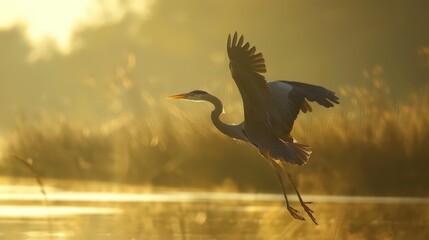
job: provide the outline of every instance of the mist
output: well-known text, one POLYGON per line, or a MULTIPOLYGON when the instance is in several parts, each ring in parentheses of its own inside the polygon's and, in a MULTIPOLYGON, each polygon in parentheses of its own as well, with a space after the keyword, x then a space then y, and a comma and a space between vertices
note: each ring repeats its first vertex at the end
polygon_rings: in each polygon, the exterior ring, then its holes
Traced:
POLYGON ((52 38, 36 46, 27 33, 26 24, 12 25, 0 31, 0 51, 3 57, 0 63, 0 112, 2 172, 7 175, 28 175, 20 166, 14 165, 10 153, 28 160, 47 177, 75 179, 84 179, 195 187, 222 185, 226 180, 234 189, 247 190, 260 188, 272 191, 277 189, 269 169, 250 147, 238 144, 219 134, 210 122, 207 105, 167 100, 167 96, 199 89, 211 92, 224 101, 226 114, 221 118, 230 123, 243 121, 240 96, 230 76, 225 48, 227 35, 237 31, 264 53, 267 64, 267 79, 285 79, 322 85, 337 92, 342 103, 332 111, 313 106, 315 113, 300 116, 293 132, 300 141, 314 145, 313 163, 295 174, 307 177, 307 188, 322 193, 375 193, 381 189, 391 194, 420 194, 424 185, 421 169, 428 154, 423 145, 427 141, 428 131, 427 111, 429 66, 428 59, 429 33, 423 30, 429 17, 424 13, 426 2, 412 5, 404 1, 379 3, 363 2, 348 4, 334 1, 310 4, 298 1, 274 2, 212 2, 191 1, 179 2, 155 1, 146 10, 144 19, 126 3, 117 7, 123 16, 112 21, 100 21, 97 25, 81 23, 73 29, 68 51, 62 51, 52 38), (394 188, 384 188, 378 173, 387 163, 390 167, 393 179, 405 168, 408 172, 394 188), (328 189, 316 179, 337 176, 338 186, 328 189), (414 190, 407 190, 406 182, 420 181, 414 190), (363 181, 360 190, 346 180, 363 181), (361 166, 361 171, 347 170, 347 164, 361 166), (366 163, 363 159, 372 159, 379 168, 366 163), (195 172, 194 178, 185 178, 195 172))

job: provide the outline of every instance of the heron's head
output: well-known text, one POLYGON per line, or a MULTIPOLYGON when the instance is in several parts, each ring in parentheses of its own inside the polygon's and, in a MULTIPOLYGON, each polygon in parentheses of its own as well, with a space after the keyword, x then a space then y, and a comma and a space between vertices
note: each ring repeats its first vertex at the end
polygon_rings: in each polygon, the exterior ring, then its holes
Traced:
POLYGON ((190 92, 182 94, 179 94, 167 97, 170 99, 181 99, 193 101, 199 101, 206 100, 207 97, 211 95, 210 94, 204 91, 200 90, 195 90, 190 92))

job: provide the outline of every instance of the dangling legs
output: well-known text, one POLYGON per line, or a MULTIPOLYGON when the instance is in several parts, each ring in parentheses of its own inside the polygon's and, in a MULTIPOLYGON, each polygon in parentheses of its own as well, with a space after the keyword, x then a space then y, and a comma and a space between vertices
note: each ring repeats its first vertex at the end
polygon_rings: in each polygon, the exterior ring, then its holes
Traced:
POLYGON ((301 220, 305 220, 304 217, 301 216, 297 210, 290 206, 287 196, 285 187, 284 186, 283 175, 281 169, 279 168, 277 163, 270 157, 268 152, 264 152, 260 151, 261 154, 267 161, 274 170, 275 171, 279 181, 280 181, 286 204, 286 206, 291 215, 295 218, 301 220))
POLYGON ((316 225, 318 225, 318 224, 314 216, 313 215, 314 212, 307 206, 307 204, 311 204, 314 202, 305 202, 303 201, 299 192, 292 179, 291 175, 285 170, 284 166, 280 163, 278 165, 280 166, 283 171, 287 174, 288 178, 292 185, 298 197, 300 203, 303 208, 307 214, 316 225))

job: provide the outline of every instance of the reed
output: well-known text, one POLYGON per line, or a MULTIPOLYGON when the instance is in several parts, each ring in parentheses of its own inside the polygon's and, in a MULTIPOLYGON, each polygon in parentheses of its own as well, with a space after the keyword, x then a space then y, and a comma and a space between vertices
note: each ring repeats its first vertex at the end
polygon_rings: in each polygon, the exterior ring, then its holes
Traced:
MULTIPOLYGON (((278 191, 276 180, 270 169, 251 146, 238 144, 217 132, 210 122, 208 112, 190 115, 175 105, 163 102, 157 103, 147 94, 140 104, 146 110, 137 114, 132 110, 124 111, 99 126, 91 127, 61 117, 51 116, 37 121, 19 120, 12 135, 7 137, 0 171, 3 175, 26 176, 29 172, 14 162, 12 155, 31 160, 33 168, 44 177, 66 179, 88 179, 179 187, 215 188, 221 186, 231 189, 245 191, 278 191), (152 99, 149 107, 147 99, 152 99)), ((323 109, 315 106, 313 114, 300 114, 292 133, 296 139, 313 147, 313 156, 305 167, 290 167, 304 192, 342 194, 357 194, 424 195, 428 194, 429 175, 427 174, 429 153, 429 86, 400 100, 394 100, 378 69, 368 74, 365 86, 345 86, 339 89, 341 104, 332 109, 323 109)))

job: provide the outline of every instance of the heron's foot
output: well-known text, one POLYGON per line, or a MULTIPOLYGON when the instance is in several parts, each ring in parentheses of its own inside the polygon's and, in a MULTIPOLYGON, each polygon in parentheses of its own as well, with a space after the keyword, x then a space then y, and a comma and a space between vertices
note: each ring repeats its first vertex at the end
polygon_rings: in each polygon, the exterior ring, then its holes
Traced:
POLYGON ((304 221, 305 220, 304 217, 302 217, 299 213, 299 211, 294 208, 290 206, 287 206, 287 208, 290 213, 295 219, 302 220, 304 221))
POLYGON ((313 202, 301 202, 301 206, 302 206, 304 210, 311 219, 317 226, 318 224, 315 217, 313 215, 314 211, 307 206, 307 204, 313 204, 313 202))

